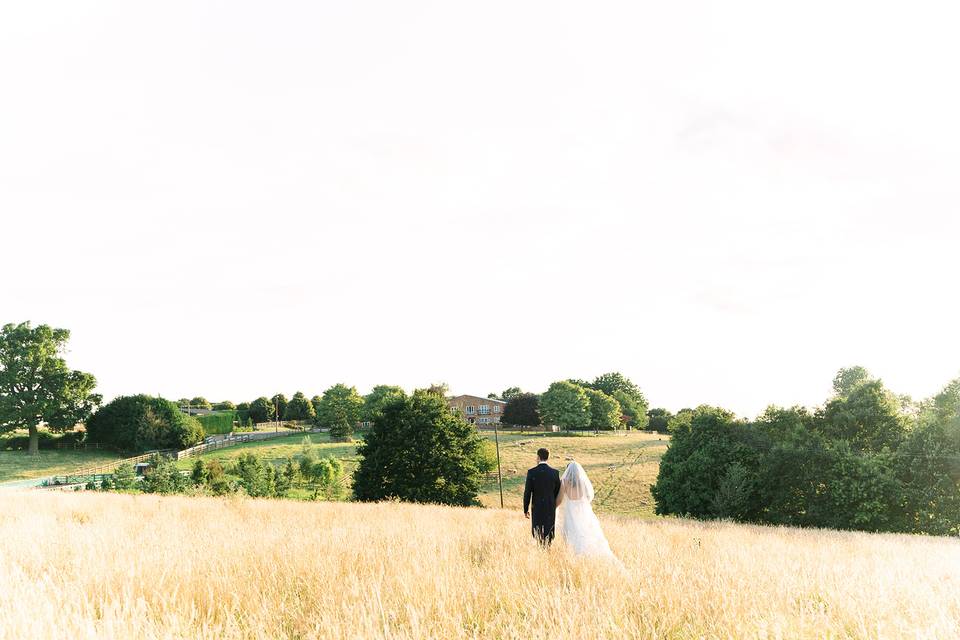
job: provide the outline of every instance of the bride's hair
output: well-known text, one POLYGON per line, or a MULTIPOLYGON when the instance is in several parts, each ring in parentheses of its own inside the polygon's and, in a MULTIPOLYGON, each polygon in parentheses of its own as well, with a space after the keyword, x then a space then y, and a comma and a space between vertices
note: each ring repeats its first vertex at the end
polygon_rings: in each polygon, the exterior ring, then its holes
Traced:
POLYGON ((564 473, 562 479, 565 495, 572 500, 578 500, 586 498, 588 501, 592 501, 594 496, 593 486, 581 465, 573 460, 568 466, 564 473))

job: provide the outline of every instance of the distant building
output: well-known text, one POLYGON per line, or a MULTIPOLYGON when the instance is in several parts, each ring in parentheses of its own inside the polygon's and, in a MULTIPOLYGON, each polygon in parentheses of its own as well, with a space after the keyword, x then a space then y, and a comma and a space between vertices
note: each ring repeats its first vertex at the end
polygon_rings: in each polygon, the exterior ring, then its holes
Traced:
POLYGON ((470 423, 482 427, 500 423, 502 415, 506 402, 492 399, 469 395, 461 395, 448 398, 448 406, 453 410, 458 412, 470 423))

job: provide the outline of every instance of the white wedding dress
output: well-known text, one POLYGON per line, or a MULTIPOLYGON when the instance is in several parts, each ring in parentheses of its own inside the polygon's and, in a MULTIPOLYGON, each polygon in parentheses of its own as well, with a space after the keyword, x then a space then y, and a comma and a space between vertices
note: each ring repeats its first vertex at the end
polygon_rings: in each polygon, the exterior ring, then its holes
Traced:
POLYGON ((591 504, 594 498, 594 489, 583 467, 578 462, 570 462, 561 479, 561 488, 558 498, 562 521, 561 531, 566 542, 576 555, 602 557, 616 560, 604 535, 598 519, 594 513, 591 504))

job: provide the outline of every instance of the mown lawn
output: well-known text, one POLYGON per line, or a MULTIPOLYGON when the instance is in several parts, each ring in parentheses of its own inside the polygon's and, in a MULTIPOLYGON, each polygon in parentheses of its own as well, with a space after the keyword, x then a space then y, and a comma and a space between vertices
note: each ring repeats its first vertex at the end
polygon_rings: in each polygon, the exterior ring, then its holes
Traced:
POLYGON ((66 449, 61 450, 40 450, 38 455, 32 456, 23 451, 0 451, 0 482, 43 477, 71 472, 84 467, 95 465, 119 459, 125 456, 111 452, 94 450, 89 451, 66 449))

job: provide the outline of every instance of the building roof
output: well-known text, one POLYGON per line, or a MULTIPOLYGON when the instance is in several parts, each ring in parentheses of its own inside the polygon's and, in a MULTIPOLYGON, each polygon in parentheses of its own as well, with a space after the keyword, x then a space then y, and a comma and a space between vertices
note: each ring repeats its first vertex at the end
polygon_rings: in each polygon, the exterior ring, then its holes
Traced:
POLYGON ((466 394, 456 396, 448 397, 447 400, 449 402, 462 399, 470 399, 489 402, 497 403, 506 405, 506 402, 501 400, 466 394))

